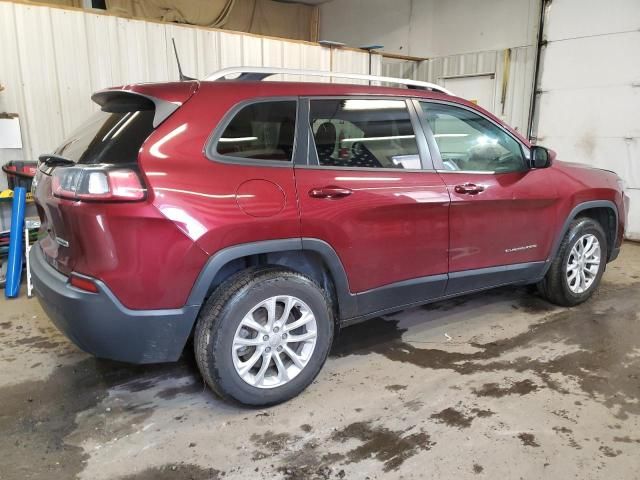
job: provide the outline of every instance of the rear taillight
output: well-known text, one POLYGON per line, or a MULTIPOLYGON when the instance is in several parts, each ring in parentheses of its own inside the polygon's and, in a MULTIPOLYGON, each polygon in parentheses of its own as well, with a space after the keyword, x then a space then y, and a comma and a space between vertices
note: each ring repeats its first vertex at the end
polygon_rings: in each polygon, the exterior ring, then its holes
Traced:
POLYGON ((137 172, 132 169, 102 167, 60 167, 55 169, 52 174, 52 192, 54 196, 67 199, 89 201, 137 201, 145 199, 146 191, 137 172))

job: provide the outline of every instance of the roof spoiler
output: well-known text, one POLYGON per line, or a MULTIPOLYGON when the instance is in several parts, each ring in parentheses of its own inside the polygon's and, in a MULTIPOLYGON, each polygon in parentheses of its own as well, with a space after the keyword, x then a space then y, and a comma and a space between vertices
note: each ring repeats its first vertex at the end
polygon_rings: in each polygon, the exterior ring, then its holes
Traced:
POLYGON ((92 94, 91 99, 100 106, 102 111, 109 112, 123 112, 141 110, 148 110, 155 109, 153 121, 153 127, 155 128, 160 124, 180 107, 181 103, 172 102, 129 90, 102 90, 92 94))

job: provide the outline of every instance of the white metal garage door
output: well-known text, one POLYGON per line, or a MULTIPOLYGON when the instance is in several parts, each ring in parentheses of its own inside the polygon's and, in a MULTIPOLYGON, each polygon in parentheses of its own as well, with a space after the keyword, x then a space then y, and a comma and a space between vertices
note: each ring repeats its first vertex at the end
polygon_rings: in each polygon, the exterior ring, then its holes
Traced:
POLYGON ((609 2, 598 0, 555 0, 548 6, 545 29, 545 38, 549 42, 543 51, 539 89, 544 92, 539 96, 537 131, 538 143, 557 150, 559 159, 584 163, 616 171, 626 182, 631 202, 627 237, 640 240, 640 32, 640 0, 616 0, 609 2))

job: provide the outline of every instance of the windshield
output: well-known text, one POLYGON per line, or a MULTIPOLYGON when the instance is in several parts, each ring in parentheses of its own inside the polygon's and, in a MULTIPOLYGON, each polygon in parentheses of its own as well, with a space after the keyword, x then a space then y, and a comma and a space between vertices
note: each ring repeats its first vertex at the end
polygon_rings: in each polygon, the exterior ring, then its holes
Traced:
POLYGON ((144 142, 154 129, 153 125, 154 109, 142 110, 118 112, 108 112, 100 111, 91 116, 84 124, 77 129, 55 150, 54 154, 80 164, 127 164, 136 163, 139 150, 144 142))

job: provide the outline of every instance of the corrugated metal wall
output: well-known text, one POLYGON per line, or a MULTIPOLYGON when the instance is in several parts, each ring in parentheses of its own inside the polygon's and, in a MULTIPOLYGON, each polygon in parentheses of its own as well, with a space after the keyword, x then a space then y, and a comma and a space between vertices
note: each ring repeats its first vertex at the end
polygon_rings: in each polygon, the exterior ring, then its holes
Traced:
POLYGON ((547 46, 543 49, 540 84, 535 132, 540 144, 554 148, 562 160, 584 163, 615 171, 626 181, 631 202, 627 236, 640 241, 640 55, 640 2, 636 0, 619 0, 606 5, 596 0, 555 0, 548 6, 545 29, 547 46))
MULTIPOLYGON (((50 151, 97 107, 89 99, 92 92, 110 86, 138 82, 174 80, 179 78, 170 39, 175 38, 185 74, 200 78, 220 68, 243 65, 317 69, 356 73, 369 73, 368 53, 351 50, 332 50, 315 44, 289 41, 208 29, 127 19, 81 11, 0 1, 0 81, 6 88, 0 95, 0 112, 18 113, 22 128, 23 150, 0 150, 0 163, 18 159, 35 159, 40 153, 50 151)), ((380 56, 373 56, 372 72, 379 73, 380 56)), ((0 174, 0 190, 6 187, 4 176, 0 174)), ((313 77, 314 82, 323 78, 313 77)))
POLYGON ((535 47, 531 46, 510 49, 509 73, 504 104, 502 100, 502 88, 505 71, 505 51, 487 51, 434 58, 419 62, 411 61, 401 61, 383 58, 382 65, 383 75, 400 76, 442 84, 442 78, 483 74, 494 74, 494 104, 490 111, 521 132, 527 132, 530 101, 533 83, 533 73, 535 65, 535 47))

